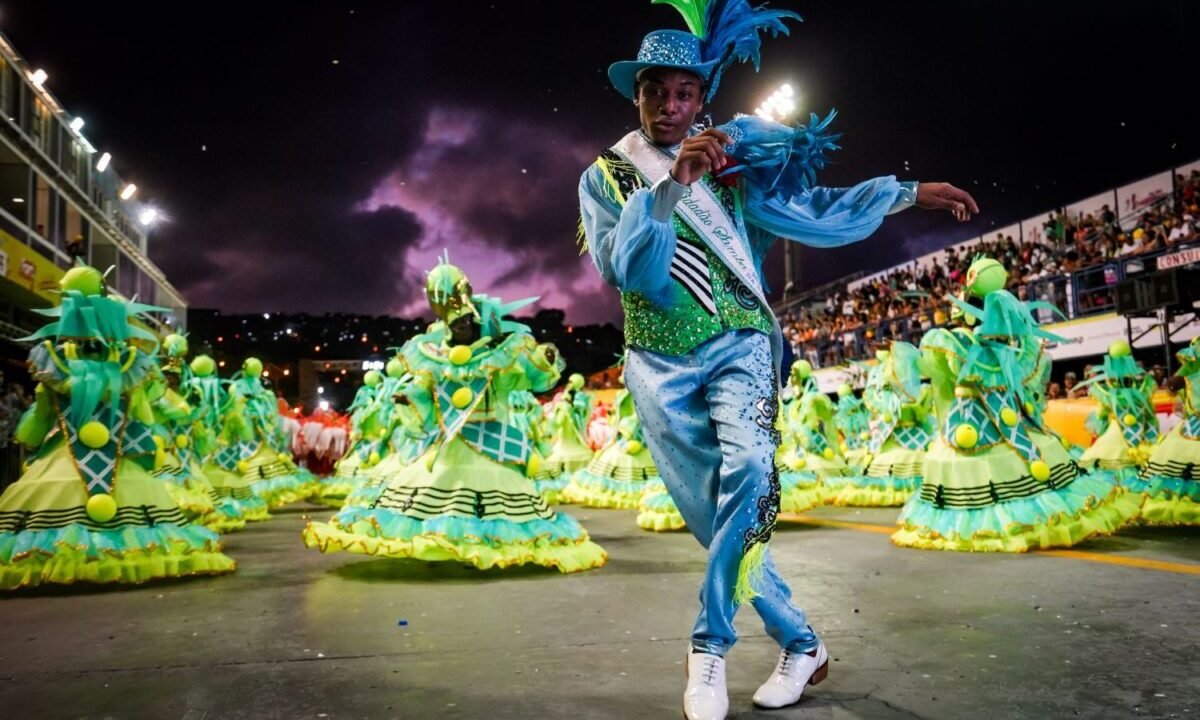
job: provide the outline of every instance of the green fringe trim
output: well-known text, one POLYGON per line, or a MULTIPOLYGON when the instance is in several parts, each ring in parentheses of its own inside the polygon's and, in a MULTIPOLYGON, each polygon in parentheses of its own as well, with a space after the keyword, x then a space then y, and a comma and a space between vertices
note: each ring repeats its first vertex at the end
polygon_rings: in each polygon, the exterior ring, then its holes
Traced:
POLYGON ((734 602, 739 605, 747 603, 760 595, 755 587, 761 578, 766 557, 767 544, 763 542, 758 542, 753 544, 750 550, 745 553, 740 563, 734 593, 734 602))

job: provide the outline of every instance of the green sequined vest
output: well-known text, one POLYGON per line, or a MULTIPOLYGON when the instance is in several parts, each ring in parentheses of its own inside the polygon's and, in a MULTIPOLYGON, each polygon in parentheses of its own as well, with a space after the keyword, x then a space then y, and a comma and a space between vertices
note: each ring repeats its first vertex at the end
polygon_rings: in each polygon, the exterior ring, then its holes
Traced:
MULTIPOLYGON (((753 329, 770 335, 773 328, 772 319, 753 294, 678 215, 672 215, 672 223, 679 241, 664 304, 660 304, 639 292, 622 292, 621 301, 625 316, 626 345, 674 356, 686 354, 713 337, 732 330, 753 329)), ((606 151, 597 162, 601 170, 615 182, 620 192, 619 202, 623 203, 630 194, 644 185, 634 168, 612 151, 606 151)), ((707 174, 702 181, 715 194, 731 217, 739 217, 741 210, 739 200, 732 188, 713 182, 707 174)))

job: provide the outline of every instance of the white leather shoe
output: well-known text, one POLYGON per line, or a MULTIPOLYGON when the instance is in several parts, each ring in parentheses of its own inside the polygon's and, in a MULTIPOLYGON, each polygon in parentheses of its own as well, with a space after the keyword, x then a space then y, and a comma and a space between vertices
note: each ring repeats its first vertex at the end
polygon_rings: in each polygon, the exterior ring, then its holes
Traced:
POLYGON ((760 686, 753 697, 753 701, 756 706, 767 709, 776 709, 786 707, 799 702, 806 687, 810 685, 816 685, 825 679, 828 673, 828 653, 822 642, 813 652, 796 654, 783 649, 775 670, 768 680, 760 686))
POLYGON ((725 720, 729 705, 726 684, 726 667, 724 658, 713 654, 689 651, 687 659, 687 686, 683 700, 685 719, 690 720, 725 720))

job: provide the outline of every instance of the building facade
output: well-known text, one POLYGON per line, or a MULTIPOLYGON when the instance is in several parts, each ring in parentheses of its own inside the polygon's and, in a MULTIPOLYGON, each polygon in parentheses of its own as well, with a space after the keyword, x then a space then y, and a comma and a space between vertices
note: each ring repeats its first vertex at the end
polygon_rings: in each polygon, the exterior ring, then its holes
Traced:
POLYGON ((46 88, 46 74, 29 67, 4 35, 0 33, 0 341, 12 350, 12 342, 40 326, 43 321, 29 311, 55 304, 59 277, 79 258, 103 271, 109 269, 108 286, 120 295, 169 309, 158 321, 177 329, 186 325, 186 301, 147 255, 147 230, 153 219, 148 206, 137 199, 136 190, 120 178, 111 165, 111 156, 97 151, 83 134, 83 120, 72 117, 46 88))

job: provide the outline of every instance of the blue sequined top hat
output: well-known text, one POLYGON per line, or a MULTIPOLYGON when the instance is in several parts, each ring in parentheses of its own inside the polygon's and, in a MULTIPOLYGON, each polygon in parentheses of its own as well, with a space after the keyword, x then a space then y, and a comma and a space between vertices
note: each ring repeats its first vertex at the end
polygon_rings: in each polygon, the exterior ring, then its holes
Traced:
POLYGON ((701 61, 700 51, 701 39, 689 32, 676 30, 660 30, 649 33, 643 40, 636 60, 616 62, 609 67, 608 75, 615 88, 630 100, 634 99, 635 88, 638 74, 644 70, 653 67, 673 68, 694 73, 707 86, 713 69, 717 66, 720 60, 701 61))
POLYGON ((789 33, 784 21, 790 19, 801 20, 800 16, 792 12, 751 6, 749 0, 652 0, 653 3, 668 3, 681 13, 691 31, 660 30, 649 33, 643 40, 636 60, 616 62, 609 69, 609 77, 616 89, 629 99, 633 100, 638 73, 650 67, 661 67, 685 70, 696 74, 705 84, 704 101, 709 101, 714 96, 724 71, 735 62, 752 62, 757 70, 760 63, 760 33, 769 32, 774 36, 789 33))

